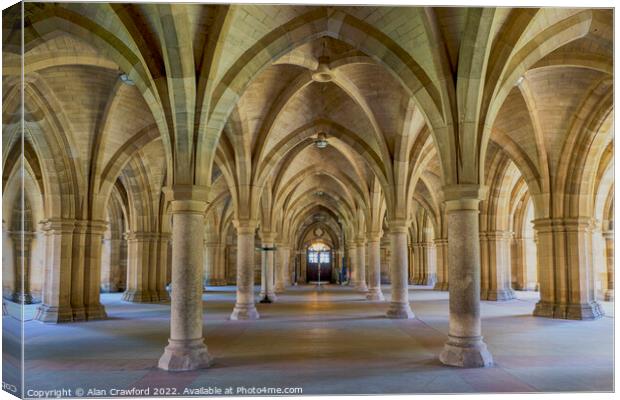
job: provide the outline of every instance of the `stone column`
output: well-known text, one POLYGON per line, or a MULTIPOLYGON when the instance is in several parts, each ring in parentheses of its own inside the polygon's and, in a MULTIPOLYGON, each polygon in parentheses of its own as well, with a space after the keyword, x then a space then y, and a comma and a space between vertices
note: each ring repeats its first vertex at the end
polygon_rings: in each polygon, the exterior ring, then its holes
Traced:
POLYGON ((419 242, 413 244, 415 259, 416 275, 415 284, 427 286, 434 285, 436 281, 435 249, 433 244, 429 242, 419 242))
POLYGON ((42 302, 37 311, 35 319, 48 323, 69 322, 73 320, 71 298, 73 232, 75 225, 75 220, 65 219, 51 219, 42 222, 46 242, 45 273, 42 302))
POLYGON ((217 255, 217 251, 218 243, 214 241, 204 241, 205 260, 204 275, 204 287, 213 285, 216 281, 217 255))
POLYGON ((87 244, 86 236, 87 226, 87 221, 75 220, 73 235, 73 241, 72 252, 70 261, 71 267, 71 281, 70 300, 73 316, 73 321, 86 321, 86 316, 84 302, 84 267, 85 262, 84 255, 87 244))
POLYGON ((513 287, 517 290, 527 290, 527 276, 525 256, 525 239, 519 235, 513 238, 511 245, 511 274, 513 287))
POLYGON ((170 371, 184 371, 207 367, 210 363, 210 358, 203 338, 202 283, 204 256, 203 248, 204 214, 207 205, 206 201, 207 195, 205 188, 184 188, 168 190, 166 194, 170 202, 170 211, 172 215, 172 270, 171 299, 171 325, 169 343, 159 361, 159 368, 170 371))
POLYGON ((237 282, 236 303, 229 319, 233 320, 258 319, 259 315, 256 309, 254 299, 254 254, 256 222, 243 220, 244 221, 235 221, 235 226, 237 230, 237 282))
POLYGON ((355 242, 351 241, 346 247, 348 255, 348 285, 355 287, 357 286, 357 274, 356 270, 357 266, 357 247, 355 242))
POLYGON ((127 284, 127 269, 128 255, 127 242, 123 235, 123 237, 120 241, 119 250, 119 266, 118 273, 119 273, 118 277, 119 287, 118 286, 119 291, 125 291, 127 284))
POLYGON ((539 316, 564 319, 587 320, 600 318, 604 313, 595 298, 595 287, 591 244, 592 240, 593 220, 587 217, 577 218, 552 219, 548 218, 534 220, 534 227, 537 233, 538 244, 537 249, 540 284, 540 299, 534 311, 534 316, 539 316))
POLYGON ((605 252, 607 272, 607 288, 605 292, 604 299, 606 301, 614 301, 614 231, 603 231, 603 237, 605 241, 605 252))
POLYGON ((385 234, 382 240, 381 251, 381 275, 382 283, 387 284, 391 284, 391 241, 389 233, 385 234))
POLYGON ((357 255, 356 259, 357 263, 355 269, 355 284, 354 288, 359 291, 363 292, 367 292, 368 288, 366 282, 366 247, 364 238, 357 238, 357 244, 356 249, 357 255))
POLYGON ((480 252, 479 229, 479 201, 483 197, 479 186, 470 185, 445 188, 448 235, 449 280, 449 306, 450 314, 448 339, 439 358, 442 363, 453 366, 470 368, 475 367, 484 367, 492 365, 492 357, 481 335, 480 300, 480 252))
POLYGON ((343 283, 342 278, 343 276, 342 271, 344 266, 343 261, 343 259, 344 251, 342 247, 339 247, 335 253, 335 257, 337 258, 338 272, 338 281, 337 281, 340 285, 343 283))
POLYGON ((515 299, 515 294, 511 286, 511 273, 510 242, 512 237, 512 233, 507 231, 494 231, 490 232, 480 232, 481 260, 482 269, 481 290, 481 300, 500 301, 515 299))
POLYGON ((528 257, 531 256, 530 252, 534 253, 534 257, 536 258, 536 250, 535 239, 521 236, 513 237, 510 254, 511 258, 511 273, 512 287, 517 290, 530 291, 538 291, 538 278, 535 263, 529 264, 528 261, 528 257))
POLYGON ((109 238, 104 238, 102 246, 102 275, 101 292, 108 293, 115 293, 121 290, 123 281, 121 276, 122 272, 121 261, 121 248, 123 240, 113 236, 109 238))
POLYGON ((434 290, 441 291, 447 291, 449 287, 448 282, 448 251, 447 253, 448 240, 444 238, 439 238, 434 240, 436 251, 437 278, 437 282, 435 283, 434 290))
POLYGON ((217 253, 216 262, 216 268, 217 274, 214 280, 214 285, 221 286, 227 286, 226 269, 226 245, 223 243, 219 243, 216 249, 217 253))
POLYGON ((368 250, 369 282, 369 288, 367 296, 367 300, 379 301, 383 301, 384 298, 381 287, 380 239, 380 233, 375 235, 370 235, 367 242, 368 250))
POLYGON ((290 277, 289 266, 290 250, 285 243, 276 244, 276 260, 277 264, 275 290, 276 294, 284 292, 287 286, 290 285, 291 278, 290 277))
POLYGON ((299 273, 300 265, 301 263, 300 258, 301 258, 299 250, 294 249, 291 254, 289 258, 289 269, 291 277, 291 284, 296 285, 300 282, 299 273))
POLYGON ((156 286, 153 292, 157 297, 157 301, 162 302, 166 302, 170 301, 170 296, 166 288, 168 281, 167 274, 169 267, 169 259, 168 255, 169 251, 170 233, 162 232, 158 234, 156 256, 157 260, 156 279, 156 286))
POLYGON ((205 270, 204 281, 205 286, 223 286, 227 285, 225 259, 225 245, 221 244, 217 239, 205 241, 205 270))
POLYGON ((9 232, 13 245, 14 282, 14 289, 11 298, 13 302, 24 304, 32 304, 33 300, 32 294, 30 288, 31 254, 32 241, 34 237, 34 232, 18 232, 9 232))
POLYGON ((409 303, 408 280, 407 233, 408 229, 406 223, 400 223, 392 221, 389 225, 391 240, 391 301, 387 313, 387 317, 398 319, 411 319, 415 317, 409 303))
POLYGON ((274 265, 275 257, 275 250, 263 250, 265 249, 272 249, 274 246, 274 238, 272 234, 263 233, 261 236, 262 238, 262 243, 261 258, 262 256, 261 265, 261 286, 260 297, 261 299, 267 296, 270 300, 274 302, 278 299, 274 289, 275 271, 274 265))
POLYGON ((123 296, 123 301, 134 302, 148 302, 157 301, 157 293, 153 293, 149 287, 151 265, 155 269, 157 265, 157 259, 152 257, 151 247, 155 244, 156 235, 150 232, 127 232, 128 254, 128 271, 127 288, 123 296))
POLYGON ((408 284, 412 285, 416 285, 420 280, 419 264, 416 259, 417 253, 414 248, 414 244, 408 241, 407 248, 407 253, 408 255, 407 260, 408 268, 408 284))
POLYGON ((107 223, 104 221, 79 221, 84 228, 84 248, 80 258, 81 260, 83 256, 83 268, 80 270, 83 277, 83 305, 84 315, 86 320, 96 320, 108 318, 104 307, 100 302, 101 262, 103 236, 107 228, 107 223))

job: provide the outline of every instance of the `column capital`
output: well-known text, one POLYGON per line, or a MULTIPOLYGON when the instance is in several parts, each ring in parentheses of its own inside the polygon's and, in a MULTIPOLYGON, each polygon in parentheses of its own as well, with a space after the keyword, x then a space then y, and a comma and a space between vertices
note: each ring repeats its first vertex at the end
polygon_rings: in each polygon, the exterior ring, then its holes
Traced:
POLYGON ((594 219, 590 217, 570 217, 568 218, 544 218, 534 219, 532 222, 536 231, 543 232, 555 232, 578 231, 592 230, 594 225, 593 223, 594 219))
POLYGON ((161 234, 158 232, 135 231, 134 231, 130 231, 126 233, 126 239, 129 240, 143 241, 152 240, 156 240, 160 238, 161 234))
POLYGON ((205 247, 211 247, 215 248, 216 247, 219 245, 219 241, 215 240, 204 240, 203 243, 205 247))
POLYGON ((185 184, 176 184, 171 186, 167 186, 162 189, 167 201, 191 201, 209 203, 209 194, 210 188, 206 186, 202 186, 185 184))
POLYGON ((382 231, 372 231, 367 234, 367 241, 370 242, 375 242, 380 241, 383 233, 382 231))
POLYGON ((483 185, 475 184, 455 184, 451 185, 447 185, 442 188, 444 196, 444 201, 450 201, 468 199, 472 199, 483 200, 486 195, 487 191, 487 187, 483 185))
POLYGON ((244 220, 234 219, 233 222, 238 234, 246 234, 255 233, 256 229, 258 225, 258 221, 254 220, 244 220))
POLYGON ((511 239, 514 235, 514 233, 510 231, 500 230, 496 230, 492 231, 480 231, 479 234, 481 240, 487 239, 490 240, 507 240, 511 239))
POLYGON ((389 220, 388 223, 389 232, 392 233, 407 233, 409 228, 409 221, 407 220, 401 219, 398 219, 394 220, 389 220))
POLYGON ((266 232, 261 231, 260 234, 261 239, 263 243, 268 244, 274 244, 277 233, 275 232, 268 231, 266 232))
POLYGON ((436 246, 440 246, 447 245, 448 241, 448 239, 446 238, 436 238, 432 241, 434 242, 436 246))
POLYGON ((70 233, 74 232, 79 233, 83 233, 88 232, 102 234, 107 230, 108 224, 106 221, 100 220, 88 220, 66 219, 48 219, 40 222, 43 231, 57 231, 63 233, 70 233))
POLYGON ((35 232, 27 231, 7 231, 7 232, 12 239, 19 239, 23 237, 24 241, 28 241, 34 238, 35 236, 35 232))
POLYGON ((447 213, 454 211, 478 211, 480 201, 485 197, 487 190, 486 186, 474 184, 459 184, 455 185, 447 185, 443 187, 444 201, 447 213))

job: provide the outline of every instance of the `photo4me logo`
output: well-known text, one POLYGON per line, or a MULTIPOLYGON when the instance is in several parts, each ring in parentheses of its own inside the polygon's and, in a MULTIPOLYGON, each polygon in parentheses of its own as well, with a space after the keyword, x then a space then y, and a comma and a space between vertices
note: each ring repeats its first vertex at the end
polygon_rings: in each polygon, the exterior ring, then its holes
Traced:
POLYGON ((12 393, 16 393, 17 391, 17 387, 14 385, 3 381, 2 384, 3 391, 4 390, 12 393))

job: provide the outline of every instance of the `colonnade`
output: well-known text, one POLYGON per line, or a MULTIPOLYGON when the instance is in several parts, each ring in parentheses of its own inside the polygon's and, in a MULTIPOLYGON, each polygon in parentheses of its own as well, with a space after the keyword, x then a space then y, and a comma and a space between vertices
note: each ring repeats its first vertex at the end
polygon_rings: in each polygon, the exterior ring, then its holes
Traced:
POLYGON ((220 242, 216 240, 205 240, 204 244, 205 252, 205 271, 204 282, 205 286, 219 286, 226 285, 226 274, 224 260, 226 247, 220 242))
POLYGON ((375 234, 368 237, 367 246, 368 250, 369 284, 367 298, 368 300, 377 301, 384 301, 384 296, 381 287, 381 271, 380 248, 380 235, 375 234))
POLYGON ((534 220, 534 225, 537 233, 538 247, 537 251, 540 282, 540 300, 536 305, 534 315, 538 316, 571 319, 596 319, 604 314, 595 298, 595 283, 592 265, 592 233, 594 226, 594 220, 590 218, 544 218, 534 220))
POLYGON ((207 367, 211 360, 204 341, 203 334, 202 284, 204 252, 195 250, 201 248, 203 243, 204 221, 204 212, 206 208, 206 191, 201 188, 185 188, 178 190, 172 190, 167 194, 171 197, 170 210, 172 217, 172 282, 171 303, 170 336, 168 343, 158 363, 159 368, 172 371, 189 370, 207 367))
POLYGON ((169 300, 169 296, 166 288, 167 278, 168 243, 170 239, 169 233, 151 232, 129 232, 127 235, 128 271, 127 276, 127 288, 123 296, 123 300, 135 302, 164 302, 169 300))
POLYGON ((276 243, 276 264, 275 293, 281 293, 289 286, 291 282, 290 265, 290 248, 284 243, 276 243))
MULTIPOLYGON (((391 293, 385 316, 399 319, 415 317, 409 300, 410 264, 414 266, 413 280, 415 284, 434 284, 434 290, 450 290, 450 325, 448 339, 440 356, 442 362, 449 365, 475 367, 491 365, 492 361, 481 334, 480 300, 506 300, 514 297, 511 279, 511 264, 518 262, 517 269, 522 268, 526 251, 524 238, 514 238, 511 231, 479 231, 479 187, 446 188, 447 237, 427 242, 408 243, 408 224, 404 221, 391 221, 385 234, 389 236, 391 293)), ((168 345, 159 363, 160 368, 171 370, 185 370, 204 367, 209 364, 210 358, 202 336, 202 286, 225 283, 223 260, 225 246, 221 240, 203 240, 205 203, 199 189, 197 195, 190 191, 171 194, 172 235, 160 232, 130 232, 126 233, 128 260, 127 289, 122 299, 135 302, 168 301, 167 276, 168 244, 172 241, 171 331, 168 345), (204 252, 194 250, 203 247, 204 252)), ((78 321, 105 318, 105 310, 99 302, 100 271, 103 237, 107 224, 102 221, 67 220, 47 220, 42 224, 46 242, 46 284, 37 318, 45 322, 78 321)), ((595 298, 594 277, 591 271, 592 235, 594 224, 593 219, 534 219, 538 253, 541 298, 533 315, 558 318, 591 319, 601 316, 602 312, 595 298)), ((374 301, 385 301, 381 286, 381 234, 376 232, 344 242, 351 271, 351 284, 356 291, 367 292, 366 299, 374 301)), ((234 220, 237 236, 237 294, 230 320, 259 318, 254 295, 254 258, 257 223, 253 221, 234 220)), ((262 252, 264 265, 260 296, 266 295, 273 301, 291 284, 291 247, 273 232, 261 232, 261 247, 276 249, 262 252)), ((613 229, 602 230, 608 281, 604 295, 606 300, 613 299, 613 229)), ((28 295, 27 277, 16 275, 15 287, 24 286, 23 298, 28 295)), ((14 240, 14 244, 27 247, 31 236, 27 234, 23 241, 14 240)), ((28 258, 29 252, 15 248, 15 253, 28 258)), ((528 279, 522 277, 523 285, 534 285, 528 279)))
POLYGON ((254 255, 256 222, 252 221, 235 221, 235 226, 237 230, 237 278, 236 301, 233 311, 230 317, 231 320, 258 319, 259 314, 255 307, 254 294, 254 255))
POLYGON ((51 219, 42 222, 46 240, 46 264, 44 274, 43 304, 38 308, 36 319, 46 322, 65 322, 101 319, 107 316, 104 308, 99 301, 100 293, 102 243, 106 225, 105 221, 96 221, 65 219, 51 219))

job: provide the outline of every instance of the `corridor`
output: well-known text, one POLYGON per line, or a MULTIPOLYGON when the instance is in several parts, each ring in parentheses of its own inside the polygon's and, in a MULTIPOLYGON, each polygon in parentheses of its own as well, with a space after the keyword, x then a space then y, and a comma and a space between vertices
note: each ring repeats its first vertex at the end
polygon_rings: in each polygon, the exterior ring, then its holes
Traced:
MULTIPOLYGON (((166 372, 155 368, 169 334, 169 304, 135 304, 121 301, 121 294, 103 294, 101 299, 109 314, 110 319, 83 323, 48 325, 32 320, 25 324, 26 389, 45 390, 76 387, 79 381, 83 389, 119 389, 175 387, 179 396, 186 389, 239 387, 240 381, 246 387, 301 387, 303 394, 520 392, 541 391, 612 391, 613 376, 613 302, 601 302, 607 316, 595 321, 578 321, 538 318, 530 315, 537 300, 535 292, 517 292, 517 299, 504 302, 481 301, 482 322, 486 340, 496 365, 485 369, 460 369, 442 365, 437 357, 448 335, 448 294, 420 286, 410 286, 409 295, 416 318, 410 320, 388 319, 384 316, 388 303, 365 301, 363 296, 349 288, 330 285, 318 291, 314 285, 290 287, 274 304, 257 304, 260 320, 235 322, 228 319, 235 296, 234 286, 210 287, 203 297, 205 338, 210 353, 214 360, 212 368, 181 373, 166 372)), ((27 306, 26 318, 31 319, 36 306, 27 306)), ((385 296, 390 299, 389 286, 383 286, 385 296)))

